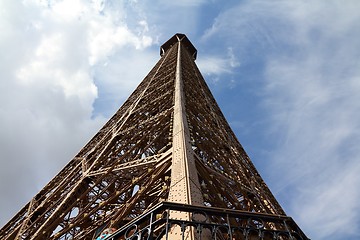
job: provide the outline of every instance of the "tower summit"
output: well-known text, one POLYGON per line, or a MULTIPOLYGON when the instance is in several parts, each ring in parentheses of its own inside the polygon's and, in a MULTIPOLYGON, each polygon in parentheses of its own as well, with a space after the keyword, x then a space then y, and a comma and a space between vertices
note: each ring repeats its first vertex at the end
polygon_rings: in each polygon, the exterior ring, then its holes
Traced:
POLYGON ((17 214, 0 230, 0 239, 29 239, 33 240, 48 239, 100 239, 102 234, 111 234, 107 239, 281 239, 308 239, 292 219, 287 216, 268 188, 235 136, 212 95, 195 63, 198 51, 184 34, 176 34, 160 47, 161 57, 154 67, 115 114, 63 169, 17 214))

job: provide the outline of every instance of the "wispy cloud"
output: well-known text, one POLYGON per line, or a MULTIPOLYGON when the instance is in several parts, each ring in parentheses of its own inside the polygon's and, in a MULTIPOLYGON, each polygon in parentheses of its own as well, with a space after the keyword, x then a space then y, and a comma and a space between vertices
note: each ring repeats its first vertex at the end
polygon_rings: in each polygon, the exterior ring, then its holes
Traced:
POLYGON ((164 4, 173 7, 197 7, 203 4, 207 3, 207 1, 205 0, 191 0, 175 1, 171 1, 161 0, 157 2, 161 3, 159 4, 164 4))
MULTIPOLYGON (((274 63, 273 61, 269 64, 268 87, 269 97, 267 103, 274 117, 273 122, 276 132, 282 132, 283 138, 277 139, 279 146, 273 153, 274 162, 286 171, 284 175, 287 180, 278 183, 279 191, 295 191, 291 205, 296 208, 294 212, 301 212, 303 224, 310 229, 316 224, 317 228, 313 230, 320 236, 325 238, 334 232, 340 232, 339 228, 349 232, 349 222, 356 222, 359 216, 355 214, 347 215, 349 211, 358 212, 359 204, 355 201, 360 193, 355 186, 360 184, 360 178, 356 173, 360 166, 359 160, 360 150, 356 143, 360 140, 359 109, 359 85, 354 83, 355 79, 360 80, 358 73, 344 78, 342 73, 343 69, 332 70, 330 75, 323 70, 333 64, 328 58, 309 60, 307 56, 306 59, 298 59, 294 61, 284 60, 274 63), (347 200, 341 200, 342 196, 347 196, 347 200), (304 216, 317 216, 317 218, 310 218, 304 216), (341 204, 340 201, 346 202, 349 204, 341 204), (332 217, 328 219, 329 211, 332 217)), ((302 49, 302 51, 309 51, 309 59, 314 53, 314 49, 302 49)), ((348 71, 354 69, 346 67, 348 71)), ((333 58, 338 59, 338 55, 333 58)))
POLYGON ((222 58, 217 55, 209 56, 202 56, 198 61, 197 59, 197 63, 203 74, 208 75, 218 75, 226 73, 231 73, 234 69, 240 65, 240 63, 236 56, 234 55, 233 50, 232 48, 228 48, 228 50, 226 56, 222 57, 222 58))
POLYGON ((238 56, 246 56, 247 52, 244 47, 251 47, 257 56, 263 55, 262 59, 264 66, 263 79, 261 88, 265 98, 261 101, 267 112, 271 128, 267 131, 273 138, 276 148, 271 150, 270 159, 272 166, 270 175, 275 192, 289 214, 295 217, 311 237, 317 239, 344 239, 345 232, 348 239, 360 236, 353 229, 359 229, 360 216, 359 211, 360 205, 357 201, 360 194, 360 178, 357 173, 360 167, 360 148, 357 144, 360 140, 360 65, 359 61, 360 51, 360 15, 357 10, 360 6, 358 1, 348 1, 342 4, 335 1, 301 1, 295 2, 273 1, 247 1, 219 15, 214 24, 204 35, 204 39, 217 36, 224 39, 228 45, 233 46, 238 56), (236 13, 240 19, 236 20, 236 13))
POLYGON ((360 15, 351 11, 357 4, 353 1, 354 6, 346 5, 340 6, 334 2, 312 4, 300 4, 289 11, 288 19, 294 26, 294 41, 291 42, 296 53, 285 57, 275 56, 268 61, 267 89, 269 94, 269 101, 273 104, 271 109, 276 117, 274 123, 284 135, 273 155, 276 163, 283 166, 286 171, 285 176, 289 180, 287 184, 279 183, 283 187, 282 191, 294 191, 293 198, 290 204, 292 213, 299 212, 302 224, 313 233, 316 238, 329 239, 340 239, 343 234, 358 236, 354 229, 358 227, 360 217, 358 213, 360 207, 357 201, 360 191, 357 187, 360 183, 360 177, 356 173, 359 169, 360 148, 356 145, 360 138, 360 98, 358 93, 360 89, 360 66, 358 62, 360 44, 352 40, 360 37, 359 26, 360 15))

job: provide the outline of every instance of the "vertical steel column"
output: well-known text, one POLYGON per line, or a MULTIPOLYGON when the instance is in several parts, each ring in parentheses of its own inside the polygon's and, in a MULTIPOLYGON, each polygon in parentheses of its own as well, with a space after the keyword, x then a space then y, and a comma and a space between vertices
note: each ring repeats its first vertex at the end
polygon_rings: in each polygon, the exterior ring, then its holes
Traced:
MULTIPOLYGON (((171 179, 171 185, 170 187, 168 201, 171 202, 181 203, 193 205, 203 205, 203 200, 195 164, 195 160, 190 142, 190 135, 186 115, 185 104, 185 100, 183 91, 182 70, 181 56, 182 46, 181 40, 178 36, 178 41, 177 46, 178 50, 177 55, 177 60, 175 86, 174 119, 173 117, 173 145, 171 179)), ((194 231, 197 229, 186 229, 184 238, 182 238, 180 228, 176 227, 169 231, 169 239, 195 239, 194 231)), ((171 211, 170 216, 174 219, 191 220, 191 215, 185 212, 171 211)))

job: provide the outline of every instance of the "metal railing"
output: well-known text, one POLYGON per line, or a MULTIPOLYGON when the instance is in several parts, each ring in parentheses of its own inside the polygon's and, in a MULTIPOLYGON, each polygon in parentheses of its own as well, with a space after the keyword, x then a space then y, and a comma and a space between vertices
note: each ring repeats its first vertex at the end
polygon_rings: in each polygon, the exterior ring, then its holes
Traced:
POLYGON ((238 239, 251 240, 256 239, 265 240, 269 239, 290 240, 309 240, 297 225, 292 218, 287 216, 266 214, 236 210, 182 204, 166 202, 162 202, 127 224, 123 226, 110 236, 105 239, 110 240, 146 240, 167 239, 171 240, 168 236, 169 232, 178 227, 181 231, 181 239, 185 239, 186 232, 193 231, 196 239, 200 239, 233 240, 238 239), (180 211, 190 213, 190 220, 172 219, 169 211, 180 211))

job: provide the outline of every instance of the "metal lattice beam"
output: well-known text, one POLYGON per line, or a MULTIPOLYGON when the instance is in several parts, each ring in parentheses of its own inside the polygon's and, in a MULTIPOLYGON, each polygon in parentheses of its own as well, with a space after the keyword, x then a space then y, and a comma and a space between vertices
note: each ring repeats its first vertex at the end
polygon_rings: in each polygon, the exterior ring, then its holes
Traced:
MULTIPOLYGON (((241 229, 244 233, 240 239, 246 239, 252 230, 257 234, 267 234, 275 238, 283 234, 279 239, 294 239, 293 236, 300 236, 299 240, 307 238, 291 219, 287 217, 236 138, 205 82, 195 63, 197 51, 186 36, 182 34, 177 34, 161 46, 161 58, 145 78, 115 114, 69 163, 16 215, 0 230, 0 238, 8 240, 15 239, 94 239, 105 227, 121 228, 116 234, 122 238, 135 222, 138 229, 153 223, 146 222, 150 219, 158 224, 151 234, 159 238, 166 236, 171 239, 213 239, 215 235, 224 239, 235 236, 232 232, 241 229), (203 232, 193 226, 206 227, 203 232), (155 215, 167 213, 156 220, 155 215), (261 221, 263 225, 250 227, 261 221), (283 220, 289 222, 284 228, 283 220), (196 209, 206 214, 199 215, 196 209)), ((132 234, 142 234, 139 229, 132 234)))

